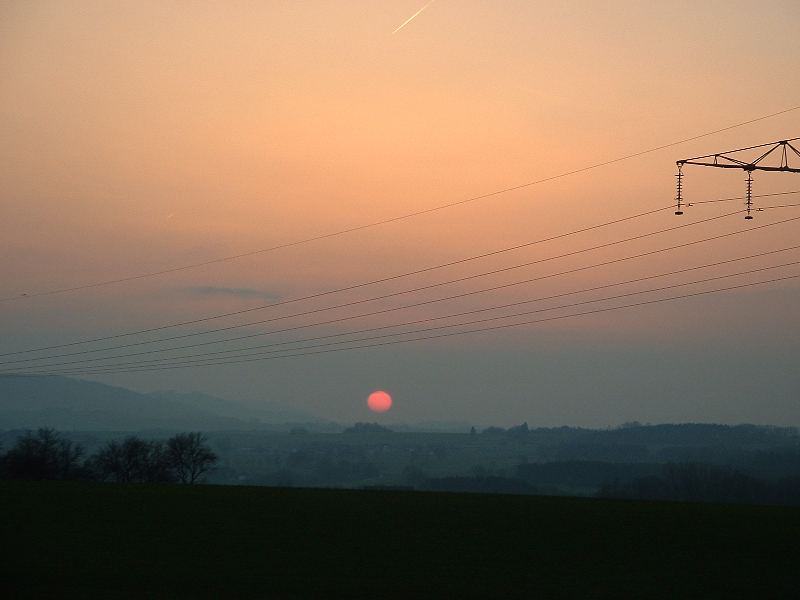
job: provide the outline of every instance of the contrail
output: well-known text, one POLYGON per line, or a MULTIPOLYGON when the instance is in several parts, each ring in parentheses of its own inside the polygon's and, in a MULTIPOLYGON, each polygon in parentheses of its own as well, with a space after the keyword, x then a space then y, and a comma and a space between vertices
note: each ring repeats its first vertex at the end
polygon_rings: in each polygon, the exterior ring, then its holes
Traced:
POLYGON ((429 0, 426 4, 394 30, 392 33, 393 34, 397 33, 432 4, 434 0, 429 0))

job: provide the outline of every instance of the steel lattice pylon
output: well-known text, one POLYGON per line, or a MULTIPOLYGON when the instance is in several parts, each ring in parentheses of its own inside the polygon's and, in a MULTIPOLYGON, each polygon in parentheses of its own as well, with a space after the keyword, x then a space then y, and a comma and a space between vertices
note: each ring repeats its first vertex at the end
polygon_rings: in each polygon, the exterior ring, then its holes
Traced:
POLYGON ((746 214, 745 219, 752 219, 752 187, 753 183, 752 172, 758 170, 800 173, 800 151, 791 142, 797 142, 800 138, 794 138, 707 155, 684 159, 676 161, 677 166, 676 185, 676 215, 683 215, 683 206, 688 205, 684 202, 683 191, 683 174, 682 169, 684 165, 690 165, 734 169, 741 169, 747 172, 746 187, 746 214), (767 149, 750 160, 744 160, 745 156, 741 154, 737 157, 732 155, 766 148, 767 149), (790 166, 790 157, 796 161, 794 166, 790 166), (779 158, 778 164, 770 164, 776 162, 774 158, 779 158))

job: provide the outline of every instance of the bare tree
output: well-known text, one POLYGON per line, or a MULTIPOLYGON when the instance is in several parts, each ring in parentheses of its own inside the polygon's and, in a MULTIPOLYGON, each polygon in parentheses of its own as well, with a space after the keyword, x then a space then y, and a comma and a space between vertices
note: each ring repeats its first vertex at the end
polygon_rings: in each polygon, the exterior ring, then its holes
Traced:
POLYGON ((186 484, 193 484, 199 481, 201 477, 213 467, 217 460, 217 455, 207 446, 205 436, 198 432, 178 434, 167 441, 167 451, 172 469, 179 482, 186 484))
POLYGON ((135 436, 129 436, 121 442, 111 441, 93 457, 93 466, 100 479, 128 483, 135 482, 150 483, 168 482, 174 480, 170 471, 170 461, 167 451, 162 442, 149 442, 135 436))
POLYGON ((6 454, 3 461, 3 470, 10 479, 69 479, 82 477, 83 473, 79 461, 84 449, 78 444, 74 444, 53 429, 47 428, 41 428, 35 434, 28 430, 6 454))

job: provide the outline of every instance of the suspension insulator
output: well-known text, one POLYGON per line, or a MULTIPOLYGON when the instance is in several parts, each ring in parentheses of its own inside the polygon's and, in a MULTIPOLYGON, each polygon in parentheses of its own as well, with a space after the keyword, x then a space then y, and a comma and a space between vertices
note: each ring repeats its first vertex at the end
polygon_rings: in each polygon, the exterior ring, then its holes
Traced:
POLYGON ((682 193, 682 180, 683 176, 682 171, 682 164, 677 162, 678 171, 676 175, 676 208, 675 215, 683 215, 682 206, 683 202, 682 193))
POLYGON ((746 181, 746 211, 745 220, 750 220, 754 218, 751 214, 752 208, 752 185, 753 181, 752 176, 752 171, 748 170, 748 177, 746 181))

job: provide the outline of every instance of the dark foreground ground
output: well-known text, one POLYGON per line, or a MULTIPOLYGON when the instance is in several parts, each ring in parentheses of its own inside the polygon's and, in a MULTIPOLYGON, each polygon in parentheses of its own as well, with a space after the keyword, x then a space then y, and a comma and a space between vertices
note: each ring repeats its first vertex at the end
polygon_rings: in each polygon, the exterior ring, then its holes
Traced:
POLYGON ((666 598, 797 597, 800 575, 800 510, 795 508, 665 503, 517 496, 441 494, 394 491, 340 491, 211 486, 130 486, 88 483, 0 482, 0 537, 3 554, 0 571, 4 597, 168 598, 179 597, 235 598, 240 597, 280 598, 381 597, 413 598, 606 597, 666 598))

